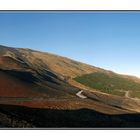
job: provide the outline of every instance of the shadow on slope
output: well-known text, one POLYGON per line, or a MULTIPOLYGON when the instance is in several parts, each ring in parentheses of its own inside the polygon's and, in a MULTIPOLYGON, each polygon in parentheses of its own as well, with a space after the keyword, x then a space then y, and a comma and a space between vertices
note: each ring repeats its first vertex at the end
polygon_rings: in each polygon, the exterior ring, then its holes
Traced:
MULTIPOLYGON (((10 70, 6 70, 0 69, 0 84, 1 82, 0 89, 0 96, 3 97, 32 97, 36 96, 43 97, 51 97, 49 96, 56 97, 69 97, 74 96, 73 93, 76 93, 78 89, 75 88, 67 84, 63 83, 61 85, 55 84, 55 81, 57 81, 57 79, 54 79, 48 76, 44 81, 45 85, 44 86, 42 80, 41 82, 37 75, 29 71, 22 71, 10 70)), ((58 81, 59 83, 59 80, 58 81)))
POLYGON ((0 105, 0 122, 1 126, 10 127, 28 127, 47 128, 108 128, 112 128, 116 127, 121 128, 131 128, 135 127, 139 128, 140 126, 140 114, 133 114, 113 115, 109 115, 100 113, 93 110, 86 109, 72 110, 62 110, 48 109, 44 109, 30 108, 21 106, 9 105, 0 105), (6 115, 5 119, 3 118, 1 119, 2 114, 6 115), (8 117, 9 121, 5 121, 8 117))

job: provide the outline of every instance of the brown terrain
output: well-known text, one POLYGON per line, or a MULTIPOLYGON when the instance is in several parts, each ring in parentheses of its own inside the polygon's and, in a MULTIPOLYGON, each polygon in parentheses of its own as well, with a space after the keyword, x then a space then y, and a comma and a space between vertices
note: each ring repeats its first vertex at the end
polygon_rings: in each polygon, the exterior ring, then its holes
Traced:
MULTIPOLYGON (((132 99, 128 97, 122 97, 105 93, 102 92, 96 89, 90 88, 86 86, 75 81, 74 78, 81 75, 93 73, 98 72, 102 72, 110 75, 114 72, 109 71, 79 62, 63 57, 49 53, 36 51, 28 49, 19 49, 0 46, 0 114, 0 126, 3 127, 140 127, 140 123, 138 123, 140 120, 139 114, 140 110, 140 101, 137 99, 132 99), (82 94, 86 96, 86 100, 81 98, 75 94, 82 90, 82 94), (136 122, 131 118, 135 115, 136 122)), ((126 76, 122 75, 122 76, 139 83, 140 79, 130 76, 126 76)))

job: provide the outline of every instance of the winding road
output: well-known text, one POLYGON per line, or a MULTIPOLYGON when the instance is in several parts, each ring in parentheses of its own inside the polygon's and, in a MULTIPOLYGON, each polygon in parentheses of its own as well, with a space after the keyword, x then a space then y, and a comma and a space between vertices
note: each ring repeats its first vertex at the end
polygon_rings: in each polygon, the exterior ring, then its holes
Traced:
POLYGON ((82 94, 83 90, 81 90, 75 94, 77 95, 77 96, 83 99, 84 99, 88 98, 82 94))
POLYGON ((125 96, 127 98, 131 98, 129 92, 130 91, 126 91, 125 96))

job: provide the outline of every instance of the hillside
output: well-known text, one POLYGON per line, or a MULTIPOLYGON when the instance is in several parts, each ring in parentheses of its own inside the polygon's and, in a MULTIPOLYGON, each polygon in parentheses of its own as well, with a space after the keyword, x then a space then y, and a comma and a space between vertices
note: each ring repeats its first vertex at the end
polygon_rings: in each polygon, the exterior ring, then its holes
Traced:
MULTIPOLYGON (((44 115, 45 110, 53 110, 57 112, 57 110, 62 111, 63 117, 57 116, 64 120, 67 115, 67 112, 71 112, 70 114, 76 115, 73 112, 80 112, 82 116, 83 114, 81 110, 84 109, 90 110, 94 116, 94 111, 100 113, 107 115, 116 115, 127 114, 127 115, 140 112, 140 101, 139 97, 140 89, 140 79, 136 78, 136 77, 117 74, 113 72, 75 61, 71 59, 53 54, 28 49, 16 48, 12 48, 4 46, 0 46, 0 103, 4 111, 6 117, 8 111, 9 113, 10 106, 16 105, 16 108, 28 107, 34 110, 41 110, 44 115), (81 98, 79 94, 83 94, 86 98, 81 98), (4 108, 7 104, 9 108, 4 108)), ((33 124, 27 123, 27 120, 22 119, 23 124, 31 126, 35 126, 33 124)), ((21 112, 17 119, 23 116, 21 112)), ((107 124, 108 119, 103 121, 107 124)), ((46 113, 46 119, 49 120, 49 119, 46 113)), ((72 116, 73 120, 77 116, 72 116)), ((79 124, 83 121, 82 117, 81 119, 79 124)), ((90 119, 91 122, 91 117, 87 115, 90 119)), ((39 113, 37 117, 39 120, 39 113)), ((100 115, 103 117, 105 115, 100 115)), ((52 119, 53 117, 51 113, 52 119)), ((47 125, 45 121, 46 127, 47 125)))
POLYGON ((95 72, 97 73, 88 74, 80 76, 75 78, 76 81, 81 83, 85 85, 94 89, 96 89, 103 92, 116 95, 123 96, 127 95, 133 97, 140 97, 140 83, 134 81, 126 78, 120 75, 114 73, 110 74, 103 73, 99 72, 95 72))

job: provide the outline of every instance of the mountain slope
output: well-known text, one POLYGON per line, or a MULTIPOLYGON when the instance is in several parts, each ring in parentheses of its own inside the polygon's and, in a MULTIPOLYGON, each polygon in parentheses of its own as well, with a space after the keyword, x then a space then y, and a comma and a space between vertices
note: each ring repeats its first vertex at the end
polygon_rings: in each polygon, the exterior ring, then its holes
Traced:
MULTIPOLYGON (((34 51, 36 50, 11 48, 3 46, 0 46, 0 77, 1 75, 0 83, 2 83, 0 87, 0 102, 6 104, 21 105, 30 107, 54 109, 77 109, 86 108, 109 114, 122 114, 135 112, 139 112, 140 104, 135 101, 131 99, 124 100, 127 97, 121 97, 117 96, 120 95, 119 91, 115 94, 116 96, 110 94, 107 90, 103 91, 99 88, 97 86, 91 87, 82 82, 77 80, 77 78, 81 77, 87 80, 85 76, 89 75, 88 79, 91 83, 94 82, 99 83, 106 79, 101 74, 110 76, 116 75, 134 84, 140 84, 140 79, 129 76, 119 75, 113 72, 109 71, 89 65, 79 62, 63 57, 56 55, 44 52, 34 51), (83 99, 79 98, 76 94, 79 90, 83 90, 83 94, 87 95, 87 99, 83 99), (97 80, 99 81, 93 81, 96 79, 91 75, 99 73, 97 80), (96 95, 99 98, 95 98, 96 95), (104 93, 101 92, 108 92, 104 93)), ((106 86, 104 82, 102 86, 106 86)))
POLYGON ((114 73, 110 74, 108 74, 100 72, 95 72, 97 73, 88 74, 80 76, 75 78, 75 80, 85 85, 90 87, 101 91, 107 93, 117 95, 124 96, 128 95, 126 96, 136 97, 140 97, 140 83, 138 83, 132 80, 126 78, 120 75, 114 73))
MULTIPOLYGON (((29 61, 28 56, 24 56, 26 55, 20 53, 17 49, 0 46, 0 73, 2 77, 0 81, 3 85, 0 86, 0 96, 6 96, 8 93, 11 97, 16 94, 17 96, 21 96, 23 91, 27 91, 23 93, 29 96, 30 96, 31 92, 35 97, 37 93, 38 94, 46 96, 50 96, 63 97, 71 96, 70 94, 76 91, 77 91, 77 89, 69 85, 60 79, 57 75, 53 73, 47 68, 45 64, 40 63, 42 62, 38 63, 38 59, 34 60, 37 61, 34 63, 29 61), (30 90, 29 94, 28 92, 28 87, 30 90), (13 92, 9 94, 12 90, 13 92), (43 69, 42 67, 43 64, 43 69)), ((32 56, 30 55, 30 57, 34 57, 32 56)))

